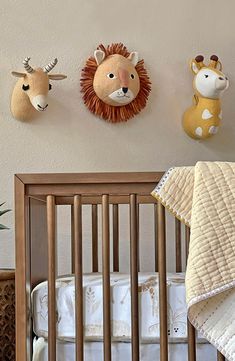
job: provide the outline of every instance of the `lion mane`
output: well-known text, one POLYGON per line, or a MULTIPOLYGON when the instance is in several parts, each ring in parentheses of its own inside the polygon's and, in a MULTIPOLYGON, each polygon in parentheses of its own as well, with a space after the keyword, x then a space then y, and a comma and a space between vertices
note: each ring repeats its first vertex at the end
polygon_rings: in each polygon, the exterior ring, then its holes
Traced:
MULTIPOLYGON (((84 103, 91 112, 109 122, 113 122, 114 123, 126 121, 138 114, 146 105, 149 94, 151 90, 151 83, 144 65, 144 61, 140 59, 135 68, 138 74, 140 81, 140 90, 136 98, 129 104, 121 106, 112 106, 104 103, 96 94, 93 87, 94 76, 98 66, 93 55, 86 62, 85 66, 82 70, 81 78, 80 82, 81 86, 81 91, 83 95, 83 99, 84 103)), ((117 54, 121 55, 127 58, 130 54, 126 47, 121 43, 114 43, 106 47, 101 44, 96 48, 105 52, 106 56, 117 54)))

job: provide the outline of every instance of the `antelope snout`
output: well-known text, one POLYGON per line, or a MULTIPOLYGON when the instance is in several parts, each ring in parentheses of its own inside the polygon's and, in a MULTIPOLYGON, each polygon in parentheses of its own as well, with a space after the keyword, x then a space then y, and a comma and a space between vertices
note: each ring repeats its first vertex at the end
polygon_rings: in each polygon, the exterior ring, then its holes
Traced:
POLYGON ((47 97, 43 95, 38 95, 34 97, 33 97, 31 101, 32 104, 37 111, 45 111, 48 106, 47 99, 47 97))
POLYGON ((216 80, 216 81, 215 85, 217 90, 224 90, 228 88, 229 84, 229 82, 227 78, 223 76, 219 76, 216 80))

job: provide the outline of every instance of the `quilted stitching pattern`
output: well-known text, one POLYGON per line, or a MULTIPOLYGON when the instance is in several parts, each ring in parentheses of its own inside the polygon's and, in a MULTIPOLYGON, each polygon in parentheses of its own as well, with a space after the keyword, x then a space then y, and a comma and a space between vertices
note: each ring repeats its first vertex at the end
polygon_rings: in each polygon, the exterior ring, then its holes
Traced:
POLYGON ((235 256, 235 163, 217 162, 198 162, 194 169, 186 167, 174 169, 160 189, 155 190, 152 194, 162 201, 164 205, 180 218, 191 226, 191 235, 188 264, 186 276, 187 301, 189 308, 189 317, 191 321, 200 332, 224 354, 229 361, 235 361, 235 256))

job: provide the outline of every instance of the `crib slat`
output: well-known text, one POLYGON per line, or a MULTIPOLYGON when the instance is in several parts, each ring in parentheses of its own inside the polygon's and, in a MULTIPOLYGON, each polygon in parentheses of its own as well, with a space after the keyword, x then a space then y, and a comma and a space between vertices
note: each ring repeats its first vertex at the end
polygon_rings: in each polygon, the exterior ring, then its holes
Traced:
POLYGON ((190 234, 190 228, 187 226, 185 226, 185 250, 186 260, 186 264, 187 266, 187 261, 189 252, 189 248, 190 234))
POLYGON ((217 361, 226 361, 224 354, 223 356, 218 350, 217 352, 217 361))
POLYGON ((111 361, 111 314, 110 309, 111 305, 110 298, 110 238, 109 215, 109 195, 103 195, 102 198, 102 259, 103 281, 103 316, 104 338, 104 361, 111 361))
POLYGON ((140 206, 138 202, 137 205, 137 250, 138 268, 138 272, 140 272, 141 265, 140 258, 140 206))
POLYGON ((176 261, 176 272, 182 272, 182 257, 181 236, 181 222, 177 219, 175 217, 175 243, 176 261))
POLYGON ((157 217, 158 222, 157 226, 158 230, 158 258, 159 280, 159 295, 160 317, 160 361, 168 361, 168 328, 167 305, 167 286, 166 263, 166 236, 165 213, 165 209, 163 205, 158 201, 158 219, 157 217))
POLYGON ((131 194, 130 197, 130 254, 131 276, 131 312, 132 346, 132 361, 139 361, 139 323, 138 300, 138 256, 138 215, 137 198, 135 194, 131 194))
POLYGON ((98 219, 97 204, 93 204, 92 207, 92 272, 98 272, 98 219))
POLYGON ((74 275, 75 269, 75 263, 74 254, 75 250, 74 252, 75 247, 74 240, 74 207, 72 204, 71 209, 71 271, 74 275))
MULTIPOLYGON (((196 334, 194 326, 191 324, 189 320, 187 321, 188 337, 188 360, 191 361, 196 361, 196 334)), ((185 229, 185 239, 186 245, 185 243, 186 253, 186 262, 187 260, 189 251, 190 233, 190 228, 186 226, 185 229)))
POLYGON ((55 197, 48 195, 47 198, 47 219, 48 241, 48 361, 56 361, 56 290, 55 286, 56 272, 56 222, 55 201, 55 197))
POLYGON ((81 196, 77 194, 74 198, 74 245, 75 267, 75 294, 76 316, 76 361, 83 361, 84 357, 84 347, 83 324, 83 271, 82 248, 82 209, 81 196))
POLYGON ((115 272, 119 272, 119 208, 118 204, 114 204, 113 207, 113 271, 115 272))
POLYGON ((155 272, 158 272, 158 233, 157 229, 158 217, 158 205, 156 204, 154 204, 154 234, 155 250, 155 272))

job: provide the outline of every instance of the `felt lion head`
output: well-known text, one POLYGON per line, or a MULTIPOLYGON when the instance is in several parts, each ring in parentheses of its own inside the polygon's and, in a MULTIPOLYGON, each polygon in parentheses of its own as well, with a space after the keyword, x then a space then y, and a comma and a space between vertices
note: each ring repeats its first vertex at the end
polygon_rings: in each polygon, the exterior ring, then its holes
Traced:
POLYGON ((151 89, 151 85, 143 60, 139 61, 137 52, 128 52, 127 48, 122 43, 110 44, 106 49, 103 45, 99 45, 93 56, 88 59, 82 72, 81 81, 81 91, 83 94, 83 99, 85 104, 92 113, 110 122, 117 122, 126 121, 140 112, 145 106, 151 89))

